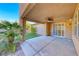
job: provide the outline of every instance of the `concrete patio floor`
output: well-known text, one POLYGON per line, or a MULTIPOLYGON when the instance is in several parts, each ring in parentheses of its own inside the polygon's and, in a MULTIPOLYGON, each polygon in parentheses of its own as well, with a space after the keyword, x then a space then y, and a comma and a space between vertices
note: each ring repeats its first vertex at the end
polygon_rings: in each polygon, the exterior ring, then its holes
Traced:
POLYGON ((33 38, 25 41, 21 46, 23 52, 25 56, 76 56, 77 54, 74 47, 73 42, 71 39, 62 38, 47 36, 41 36, 39 37, 33 38))

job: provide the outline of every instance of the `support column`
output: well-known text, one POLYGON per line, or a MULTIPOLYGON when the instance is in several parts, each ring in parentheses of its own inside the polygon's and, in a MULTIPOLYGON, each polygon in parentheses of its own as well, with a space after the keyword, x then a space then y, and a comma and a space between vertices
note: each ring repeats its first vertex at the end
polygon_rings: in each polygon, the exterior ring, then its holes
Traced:
POLYGON ((51 36, 51 32, 52 26, 52 22, 47 22, 46 25, 46 30, 47 36, 51 36))
POLYGON ((22 38, 23 42, 25 39, 26 27, 26 18, 24 17, 20 19, 20 25, 21 25, 23 29, 21 35, 22 33, 22 38))

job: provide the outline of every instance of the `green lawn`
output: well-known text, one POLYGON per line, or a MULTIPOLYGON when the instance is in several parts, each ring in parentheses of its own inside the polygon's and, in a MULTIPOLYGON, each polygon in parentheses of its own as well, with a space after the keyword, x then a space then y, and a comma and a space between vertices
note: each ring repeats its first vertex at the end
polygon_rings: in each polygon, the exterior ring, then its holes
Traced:
POLYGON ((36 37, 37 37, 39 36, 35 33, 26 33, 25 37, 26 39, 30 39, 36 37))

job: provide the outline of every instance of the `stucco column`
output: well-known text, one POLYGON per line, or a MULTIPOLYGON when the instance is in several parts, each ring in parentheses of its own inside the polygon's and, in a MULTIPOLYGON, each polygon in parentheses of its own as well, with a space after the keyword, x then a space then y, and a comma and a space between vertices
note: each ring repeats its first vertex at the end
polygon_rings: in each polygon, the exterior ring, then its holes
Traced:
POLYGON ((51 36, 51 32, 52 26, 52 22, 47 22, 46 25, 46 30, 47 36, 51 36))
POLYGON ((24 17, 23 16, 20 20, 20 25, 21 25, 23 29, 21 35, 22 33, 22 40, 25 40, 25 36, 26 30, 26 18, 24 17))

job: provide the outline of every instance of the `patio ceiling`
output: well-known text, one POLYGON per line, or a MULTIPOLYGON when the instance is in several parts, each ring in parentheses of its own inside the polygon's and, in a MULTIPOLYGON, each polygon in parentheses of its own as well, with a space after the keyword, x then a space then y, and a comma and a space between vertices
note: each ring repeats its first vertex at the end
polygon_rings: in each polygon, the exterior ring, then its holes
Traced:
MULTIPOLYGON (((28 6, 24 9, 24 13, 20 15, 23 17, 29 18, 27 20, 39 22, 47 22, 47 18, 50 17, 54 19, 65 19, 72 18, 73 15, 76 8, 76 5, 78 4, 70 3, 59 3, 61 4, 57 3, 41 3, 37 4, 29 4, 29 6, 28 6)), ((23 9, 22 5, 21 8, 20 6, 21 10, 23 9)), ((22 10, 21 12, 23 12, 22 10)), ((20 5, 21 5, 21 4, 20 3, 20 5)), ((25 5, 26 5, 26 4, 25 3, 25 5)))

